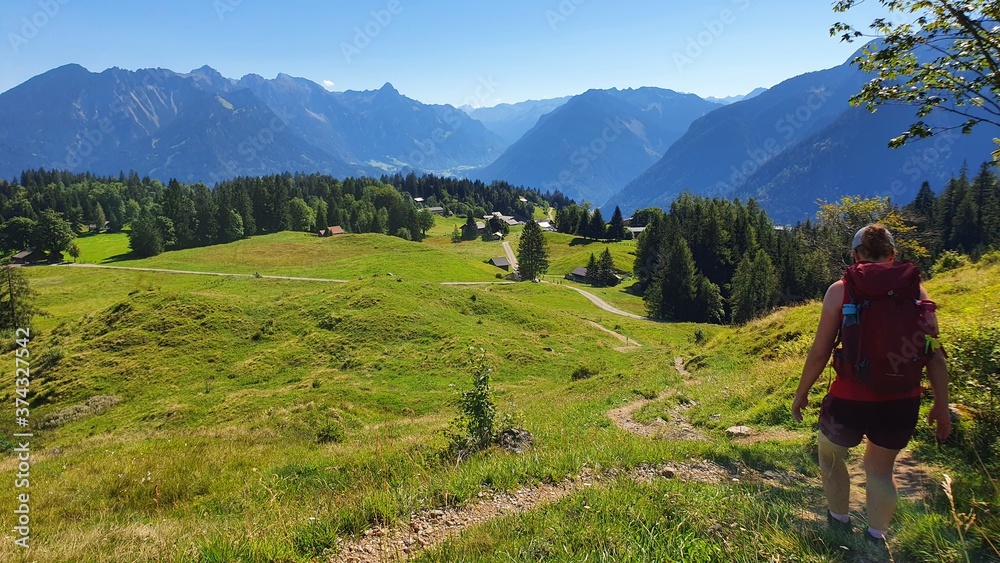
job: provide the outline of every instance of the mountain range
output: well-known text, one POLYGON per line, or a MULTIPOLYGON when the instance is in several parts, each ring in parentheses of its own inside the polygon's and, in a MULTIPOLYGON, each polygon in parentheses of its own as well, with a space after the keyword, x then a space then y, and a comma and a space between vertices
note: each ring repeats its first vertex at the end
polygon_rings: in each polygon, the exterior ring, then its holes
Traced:
POLYGON ((0 94, 0 176, 11 178, 23 170, 45 167, 108 175, 130 170, 156 178, 213 183, 230 177, 297 171, 324 173, 339 177, 415 171, 502 181, 552 191, 607 208, 620 206, 626 214, 646 206, 667 206, 681 192, 728 197, 754 197, 779 222, 792 222, 814 215, 817 199, 833 200, 843 195, 890 195, 897 203, 911 200, 924 180, 937 190, 966 163, 974 167, 991 156, 993 132, 981 126, 970 135, 953 133, 890 150, 886 142, 904 131, 913 120, 913 108, 883 107, 874 114, 848 100, 870 78, 848 62, 839 66, 791 78, 769 89, 757 89, 744 96, 710 100, 661 88, 591 90, 575 96, 479 108, 425 104, 404 96, 388 83, 378 90, 332 92, 311 81, 282 74, 270 80, 254 74, 231 80, 207 66, 183 74, 165 69, 124 70, 115 67, 96 74, 74 63, 53 69, 0 94))
POLYGON ((499 135, 508 146, 514 144, 528 131, 535 126, 541 116, 555 110, 573 97, 570 96, 541 100, 532 100, 511 104, 500 104, 490 107, 473 108, 467 105, 460 108, 473 118, 481 122, 489 129, 499 135))
POLYGON ((235 81, 206 66, 183 75, 163 68, 130 71, 114 68, 95 74, 78 65, 68 65, 46 72, 0 95, 0 174, 9 177, 24 169, 42 167, 115 174, 124 169, 159 178, 212 182, 235 176, 295 171, 323 172, 337 176, 377 174, 410 168, 447 175, 482 166, 497 158, 505 145, 501 138, 465 113, 450 106, 424 104, 405 97, 388 84, 376 91, 333 93, 310 81, 281 74, 271 81, 252 74, 235 81))
POLYGON ((658 161, 672 144, 681 137, 694 120, 722 106, 692 95, 656 88, 591 90, 574 97, 539 119, 537 124, 504 152, 496 161, 473 174, 484 180, 503 180, 513 184, 533 185, 544 191, 559 191, 571 198, 601 203, 613 195, 626 183, 658 161))
MULTIPOLYGON (((833 201, 843 195, 890 196, 897 204, 912 201, 923 181, 930 181, 934 190, 940 190, 948 179, 957 176, 965 163, 973 167, 991 158, 993 132, 981 125, 968 136, 955 132, 890 150, 888 140, 901 134, 914 120, 914 108, 886 106, 873 113, 848 101, 870 78, 848 62, 836 67, 791 78, 754 97, 722 107, 693 122, 685 134, 673 144, 658 161, 603 204, 607 207, 619 206, 626 213, 649 206, 666 206, 683 191, 704 195, 745 198, 754 196, 776 221, 791 223, 815 215, 817 200, 833 201)), ((937 114, 924 119, 930 124, 953 125, 937 114)))

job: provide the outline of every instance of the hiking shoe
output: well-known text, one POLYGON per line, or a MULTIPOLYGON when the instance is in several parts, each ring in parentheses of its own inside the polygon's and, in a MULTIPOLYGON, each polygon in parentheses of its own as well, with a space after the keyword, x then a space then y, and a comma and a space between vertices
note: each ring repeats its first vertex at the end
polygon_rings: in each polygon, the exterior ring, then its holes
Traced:
POLYGON ((843 522, 833 517, 828 509, 827 516, 828 526, 833 530, 849 534, 852 533, 852 525, 850 521, 846 522, 843 522))
POLYGON ((864 535, 866 540, 869 544, 881 547, 886 549, 887 543, 885 537, 876 537, 865 530, 864 535))

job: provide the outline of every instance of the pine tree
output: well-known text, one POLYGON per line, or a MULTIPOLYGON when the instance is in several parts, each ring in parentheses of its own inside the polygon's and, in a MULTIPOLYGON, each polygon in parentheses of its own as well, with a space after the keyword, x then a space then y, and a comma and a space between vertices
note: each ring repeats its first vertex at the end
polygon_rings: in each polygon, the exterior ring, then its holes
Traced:
POLYGON ((719 287, 710 281, 706 276, 699 274, 696 279, 697 291, 694 304, 694 311, 693 320, 700 322, 705 322, 718 324, 723 322, 725 318, 725 313, 724 302, 719 287))
POLYGON ((135 221, 133 221, 131 230, 129 233, 129 244, 132 252, 141 257, 149 257, 158 255, 164 251, 165 242, 156 219, 148 211, 143 211, 135 221))
POLYGON ((32 317, 38 312, 34 304, 35 293, 30 287, 28 282, 25 278, 22 269, 3 263, 0 267, 0 329, 9 330, 14 330, 18 328, 29 328, 32 317))
POLYGON ((591 253, 586 267, 587 277, 592 285, 596 285, 597 275, 597 261, 595 257, 594 253, 591 253))
POLYGON ((731 300, 733 322, 740 324, 750 321, 770 309, 775 300, 775 293, 778 288, 777 276, 771 260, 763 249, 758 249, 752 261, 749 256, 745 256, 738 266, 732 282, 732 293, 731 300))
POLYGON ((525 225, 518 246, 517 257, 519 274, 522 280, 533 280, 548 270, 548 255, 543 234, 537 223, 530 219, 525 225))
POLYGON ((107 219, 102 206, 98 203, 95 209, 95 232, 100 232, 104 231, 107 219))
POLYGON ((697 294, 696 275, 696 267, 689 247, 684 237, 673 237, 661 252, 657 267, 653 277, 653 282, 646 292, 647 309, 653 318, 679 321, 692 320, 694 309, 693 303, 697 294))
POLYGON ((615 271, 613 259, 608 248, 605 248, 596 263, 597 277, 597 284, 600 286, 613 286, 617 281, 615 275, 615 271))
POLYGON ((624 222, 620 208, 616 206, 612 217, 608 227, 608 237, 616 241, 621 241, 626 235, 626 229, 624 225, 624 222))
POLYGON ((465 240, 473 240, 477 237, 478 233, 478 228, 474 216, 470 213, 468 216, 462 232, 462 238, 465 240))
POLYGON ((599 208, 594 210, 593 214, 590 221, 590 225, 588 231, 590 238, 598 240, 604 240, 606 237, 607 226, 602 216, 600 209, 599 208))
POLYGON ((457 225, 455 225, 452 232, 451 237, 451 243, 460 243, 462 240, 462 235, 457 225))

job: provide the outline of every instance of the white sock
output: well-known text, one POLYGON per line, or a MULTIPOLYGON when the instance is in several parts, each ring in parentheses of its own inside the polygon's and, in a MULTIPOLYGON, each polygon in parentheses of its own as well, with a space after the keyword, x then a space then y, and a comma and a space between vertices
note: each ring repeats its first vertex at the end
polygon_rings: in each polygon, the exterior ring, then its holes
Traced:
POLYGON ((867 531, 871 535, 876 538, 880 539, 884 539, 886 535, 887 532, 885 531, 876 530, 870 527, 869 527, 867 531))
POLYGON ((850 518, 848 514, 839 514, 830 512, 830 514, 833 518, 840 522, 845 523, 850 523, 850 518))

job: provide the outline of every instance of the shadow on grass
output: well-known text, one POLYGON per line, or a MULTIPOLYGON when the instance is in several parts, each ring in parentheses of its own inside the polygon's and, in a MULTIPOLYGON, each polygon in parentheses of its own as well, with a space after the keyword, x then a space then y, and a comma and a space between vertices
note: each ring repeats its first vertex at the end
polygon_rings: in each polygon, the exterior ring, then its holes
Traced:
POLYGON ((116 255, 106 258, 99 263, 111 263, 129 261, 142 259, 135 252, 131 251, 130 252, 116 255))

